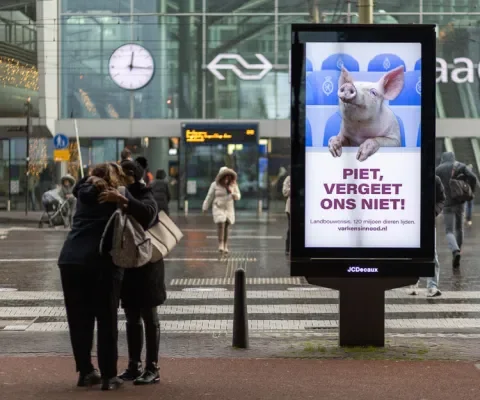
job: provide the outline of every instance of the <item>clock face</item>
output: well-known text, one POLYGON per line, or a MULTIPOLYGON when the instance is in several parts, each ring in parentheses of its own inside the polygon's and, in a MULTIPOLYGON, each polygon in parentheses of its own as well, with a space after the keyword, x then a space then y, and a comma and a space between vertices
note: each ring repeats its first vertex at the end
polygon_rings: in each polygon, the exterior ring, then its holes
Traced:
POLYGON ((113 81, 120 87, 127 90, 137 90, 146 86, 152 80, 154 73, 154 60, 150 52, 142 46, 135 44, 126 44, 116 49, 111 56, 109 62, 109 74, 113 81))

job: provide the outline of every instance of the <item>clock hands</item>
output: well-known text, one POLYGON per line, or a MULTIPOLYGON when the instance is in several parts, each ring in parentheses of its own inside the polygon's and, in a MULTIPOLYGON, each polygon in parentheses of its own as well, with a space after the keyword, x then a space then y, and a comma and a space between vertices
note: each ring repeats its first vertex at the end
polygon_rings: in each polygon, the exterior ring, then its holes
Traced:
POLYGON ((145 67, 139 66, 132 66, 132 68, 139 69, 151 69, 154 67, 149 66, 145 67))
POLYGON ((134 53, 135 52, 132 52, 130 65, 129 66, 130 72, 133 68, 134 54, 134 53))

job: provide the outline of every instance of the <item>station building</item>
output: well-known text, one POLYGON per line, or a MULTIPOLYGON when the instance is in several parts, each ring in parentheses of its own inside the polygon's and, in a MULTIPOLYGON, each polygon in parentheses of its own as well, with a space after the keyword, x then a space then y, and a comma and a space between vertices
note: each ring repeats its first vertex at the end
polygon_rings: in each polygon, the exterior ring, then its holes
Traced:
MULTIPOLYGON (((277 182, 289 165, 290 103, 289 68, 290 24, 316 21, 330 23, 358 22, 356 2, 320 1, 319 10, 304 0, 0 0, 0 78, 3 84, 0 93, 0 209, 24 210, 26 198, 39 209, 41 194, 55 184, 59 177, 58 166, 53 159, 53 135, 61 133, 70 138, 67 171, 78 178, 80 169, 108 160, 117 160, 122 149, 127 146, 133 154, 147 156, 152 173, 161 168, 168 172, 176 204, 182 209, 187 199, 192 210, 200 207, 209 185, 222 165, 237 169, 244 199, 238 207, 255 211, 260 205, 264 210, 282 211, 284 205, 277 182), (128 45, 133 45, 152 66, 146 64, 135 78, 114 75, 115 59, 120 63, 128 45), (33 126, 29 141, 30 158, 28 186, 25 161, 27 145, 26 130, 27 114, 33 126), (80 139, 82 167, 77 149, 76 130, 80 139)), ((462 161, 473 164, 477 174, 480 161, 479 132, 480 48, 480 12, 475 1, 383 0, 375 3, 374 23, 431 23, 437 26, 437 151, 453 150, 462 161)), ((322 67, 311 65, 312 73, 322 67)))

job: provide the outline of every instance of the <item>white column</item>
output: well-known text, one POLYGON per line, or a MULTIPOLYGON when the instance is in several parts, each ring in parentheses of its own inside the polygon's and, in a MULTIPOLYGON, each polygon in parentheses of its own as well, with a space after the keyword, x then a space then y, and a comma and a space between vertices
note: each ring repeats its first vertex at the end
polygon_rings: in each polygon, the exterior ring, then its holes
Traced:
POLYGON ((59 35, 59 4, 58 0, 36 0, 37 28, 37 50, 39 81, 39 105, 40 117, 50 131, 53 136, 55 133, 55 123, 58 118, 59 110, 58 87, 58 79, 59 61, 58 57, 60 40, 59 35))

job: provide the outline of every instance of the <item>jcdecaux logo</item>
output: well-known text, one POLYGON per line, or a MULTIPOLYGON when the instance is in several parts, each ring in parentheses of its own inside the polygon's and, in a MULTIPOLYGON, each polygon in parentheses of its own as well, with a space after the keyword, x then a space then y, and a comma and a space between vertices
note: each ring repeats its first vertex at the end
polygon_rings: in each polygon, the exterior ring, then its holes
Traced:
POLYGON ((378 268, 370 268, 372 267, 367 268, 358 266, 350 266, 347 271, 349 273, 378 273, 378 268))

